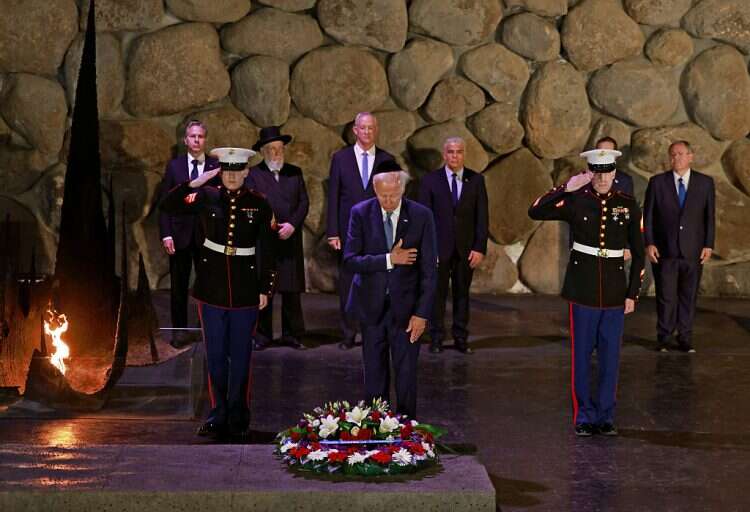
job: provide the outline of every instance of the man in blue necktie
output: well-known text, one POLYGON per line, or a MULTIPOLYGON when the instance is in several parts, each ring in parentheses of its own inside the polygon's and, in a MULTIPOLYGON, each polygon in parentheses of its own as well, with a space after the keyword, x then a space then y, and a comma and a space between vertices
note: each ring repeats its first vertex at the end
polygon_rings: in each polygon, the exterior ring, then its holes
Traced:
POLYGON ((692 328, 699 285, 703 264, 710 259, 714 243, 715 223, 715 191, 713 179, 691 168, 694 154, 688 141, 676 141, 669 146, 669 157, 672 169, 652 177, 649 181, 644 204, 644 234, 647 256, 651 263, 655 278, 657 305, 657 331, 658 349, 666 353, 671 347, 671 338, 675 333, 679 350, 691 353, 695 352, 692 337, 692 328))

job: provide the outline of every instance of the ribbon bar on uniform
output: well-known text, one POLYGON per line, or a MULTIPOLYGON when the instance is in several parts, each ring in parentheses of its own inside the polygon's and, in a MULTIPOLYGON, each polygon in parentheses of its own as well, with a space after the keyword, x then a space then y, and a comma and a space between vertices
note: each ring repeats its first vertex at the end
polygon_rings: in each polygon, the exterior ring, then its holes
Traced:
POLYGON ((578 243, 574 241, 572 249, 579 252, 590 255, 605 258, 616 258, 623 257, 624 253, 624 249, 610 249, 593 247, 578 243))
POLYGON ((255 247, 244 248, 227 246, 219 244, 205 238, 203 245, 207 248, 216 252, 224 254, 231 256, 250 256, 255 255, 255 247))

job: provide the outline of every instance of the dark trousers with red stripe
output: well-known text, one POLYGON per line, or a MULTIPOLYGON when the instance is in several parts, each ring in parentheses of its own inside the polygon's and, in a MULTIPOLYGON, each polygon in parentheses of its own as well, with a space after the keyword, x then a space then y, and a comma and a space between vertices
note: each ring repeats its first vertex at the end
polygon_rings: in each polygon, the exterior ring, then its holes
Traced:
POLYGON ((250 416, 250 384, 252 344, 258 317, 258 307, 234 309, 222 308, 203 303, 198 306, 205 343, 209 377, 209 390, 211 409, 207 421, 229 426, 235 430, 244 430, 249 426, 250 416))
POLYGON ((571 363, 571 371, 574 424, 590 423, 594 424, 613 423, 616 397, 620 350, 624 324, 624 308, 594 308, 570 303, 571 363), (591 357, 595 348, 597 353, 598 374, 597 399, 593 398, 591 390, 591 357))

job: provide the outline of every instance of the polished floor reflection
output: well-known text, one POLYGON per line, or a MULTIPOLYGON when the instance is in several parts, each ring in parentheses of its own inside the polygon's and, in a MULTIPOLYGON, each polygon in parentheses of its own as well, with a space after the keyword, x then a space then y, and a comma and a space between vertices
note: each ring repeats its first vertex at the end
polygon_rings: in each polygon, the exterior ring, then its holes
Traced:
MULTIPOLYGON (((570 355, 568 350, 566 305, 555 297, 479 296, 472 303, 472 356, 465 356, 451 349, 437 356, 423 350, 420 356, 419 419, 448 427, 447 448, 460 453, 476 453, 487 468, 496 489, 500 510, 650 510, 659 511, 750 510, 746 481, 750 459, 750 301, 701 299, 694 336, 697 354, 655 352, 655 315, 653 303, 647 298, 627 320, 618 391, 617 421, 620 437, 579 439, 572 434, 570 403, 570 355)), ((78 418, 18 409, 0 414, 1 442, 67 446, 85 444, 196 444, 205 442, 192 434, 198 422, 191 419, 186 380, 190 370, 188 353, 160 367, 129 370, 116 390, 111 403, 103 412, 78 418)), ((361 349, 343 352, 336 347, 336 298, 311 294, 303 298, 310 335, 305 341, 312 349, 303 352, 279 346, 254 355, 253 428, 257 430, 256 442, 268 442, 277 431, 295 421, 299 413, 329 399, 358 399, 362 393, 361 349)), ((165 296, 157 295, 162 310, 165 296)))

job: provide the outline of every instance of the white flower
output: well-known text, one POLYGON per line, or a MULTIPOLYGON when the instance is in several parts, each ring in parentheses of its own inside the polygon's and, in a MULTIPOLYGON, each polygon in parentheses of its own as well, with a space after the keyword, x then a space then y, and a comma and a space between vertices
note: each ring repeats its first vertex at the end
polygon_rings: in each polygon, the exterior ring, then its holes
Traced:
POLYGON ((394 440, 394 437, 392 435, 388 435, 390 436, 387 436, 386 441, 391 442, 395 441, 394 440))
POLYGON ((328 437, 336 431, 338 428, 339 417, 334 418, 331 414, 326 417, 321 419, 321 426, 319 432, 319 436, 324 439, 328 437))
POLYGON ((408 465, 412 463, 412 457, 408 450, 402 448, 397 452, 395 452, 392 456, 393 461, 399 465, 404 466, 408 465))
POLYGON ((394 417, 387 417, 385 418, 381 418, 380 420, 379 433, 389 433, 399 428, 399 421, 394 417))
POLYGON ((422 446, 424 450, 426 455, 430 458, 434 458, 435 456, 430 444, 425 442, 422 442, 422 446))
POLYGON ((289 441, 285 443, 280 447, 280 453, 285 453, 291 449, 297 447, 297 443, 296 443, 289 441))
POLYGON ((416 427, 419 423, 415 420, 411 420, 411 425, 412 427, 416 427))
POLYGON ((317 428, 321 423, 319 419, 316 419, 312 421, 312 426, 315 428, 317 428))
POLYGON ((359 434, 360 430, 360 428, 356 426, 351 429, 351 435, 356 436, 359 434))
POLYGON ((348 464, 352 465, 363 462, 370 456, 371 452, 361 453, 357 452, 350 455, 347 459, 348 464))
POLYGON ((346 413, 346 420, 357 425, 357 426, 361 426, 361 422, 367 417, 370 412, 369 408, 362 409, 358 406, 355 406, 351 411, 346 413))
POLYGON ((311 452, 307 455, 307 459, 313 461, 318 461, 323 460, 327 458, 327 452, 322 450, 318 450, 311 452))

